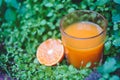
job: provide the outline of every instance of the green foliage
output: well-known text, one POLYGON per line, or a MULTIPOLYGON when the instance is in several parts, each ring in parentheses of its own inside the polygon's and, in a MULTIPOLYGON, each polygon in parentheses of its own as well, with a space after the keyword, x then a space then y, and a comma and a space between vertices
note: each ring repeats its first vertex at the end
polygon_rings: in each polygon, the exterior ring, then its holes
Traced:
POLYGON ((91 62, 88 62, 86 66, 88 69, 91 65, 91 62))
POLYGON ((4 1, 8 4, 7 5, 15 8, 18 9, 19 5, 19 3, 15 0, 6 0, 4 1))
MULTIPOLYGON (((98 1, 90 0, 81 0, 80 2, 74 3, 74 1, 68 0, 17 0, 0 0, 0 43, 4 42, 5 46, 4 47, 5 51, 1 51, 0 62, 0 67, 8 73, 8 75, 16 78, 19 80, 39 80, 43 79, 48 80, 84 80, 85 77, 88 76, 92 69, 88 69, 91 64, 92 63, 88 63, 85 68, 83 68, 77 69, 72 66, 67 64, 65 58, 61 63, 56 66, 51 67, 47 67, 43 65, 39 64, 38 60, 36 58, 36 51, 39 44, 45 40, 52 37, 60 38, 60 33, 59 29, 60 23, 60 19, 65 15, 75 10, 84 10, 84 9, 96 11, 105 16, 106 19, 108 20, 107 37, 105 45, 105 55, 113 57, 118 55, 118 53, 120 53, 119 45, 120 46, 120 16, 120 8, 119 0, 96 0, 98 1)), ((102 80, 106 80, 104 78, 106 78, 110 77, 111 80, 116 80, 120 78, 118 77, 119 76, 108 74, 113 72, 117 69, 118 69, 119 65, 117 65, 118 61, 117 61, 113 58, 108 58, 102 66, 100 66, 101 73, 105 73, 103 75, 104 77, 100 79, 102 80)))
POLYGON ((2 4, 2 0, 0 0, 0 8, 2 4))
POLYGON ((113 0, 115 3, 120 4, 120 1, 118 0, 113 0))
POLYGON ((5 17, 4 15, 6 21, 9 21, 7 22, 11 21, 15 21, 16 19, 16 14, 13 10, 9 9, 7 9, 5 13, 5 17), (8 17, 9 16, 11 17, 8 17))
POLYGON ((107 41, 105 44, 105 51, 109 51, 111 47, 111 41, 107 41))
POLYGON ((120 80, 120 78, 118 76, 115 75, 113 76, 108 80, 120 80))
POLYGON ((100 6, 105 4, 111 1, 109 0, 97 0, 96 5, 99 5, 100 6))
POLYGON ((120 46, 120 38, 117 38, 119 39, 115 39, 113 42, 113 45, 118 46, 120 46))
POLYGON ((111 73, 115 71, 120 68, 120 66, 119 61, 118 61, 113 58, 107 58, 107 59, 103 65, 98 67, 98 71, 102 74, 102 78, 100 80, 104 79, 102 80, 106 79, 104 80, 108 79, 111 80, 115 79, 113 80, 119 80, 119 77, 117 75, 113 75, 111 78, 110 73, 111 73))
POLYGON ((106 73, 111 73, 111 72, 114 72, 117 68, 119 68, 120 66, 117 66, 117 63, 116 60, 114 58, 108 58, 105 63, 101 66, 98 69, 99 72, 106 74, 106 73), (110 65, 109 64, 110 64, 110 65), (108 66, 109 65, 109 66, 108 66))

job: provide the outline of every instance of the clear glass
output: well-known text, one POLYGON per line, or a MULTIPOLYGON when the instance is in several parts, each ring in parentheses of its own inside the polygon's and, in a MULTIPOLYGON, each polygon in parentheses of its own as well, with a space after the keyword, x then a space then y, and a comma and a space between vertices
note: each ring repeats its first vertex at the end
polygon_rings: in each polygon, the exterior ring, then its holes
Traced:
POLYGON ((74 12, 67 14, 69 15, 64 16, 60 23, 60 29, 62 37, 62 41, 65 48, 65 51, 66 57, 68 61, 68 63, 69 63, 76 67, 77 68, 86 66, 87 63, 90 62, 92 63, 91 67, 97 66, 96 63, 99 63, 102 57, 103 52, 104 42, 106 35, 107 22, 105 18, 100 14, 96 12, 87 10, 79 10, 74 12), (80 22, 89 22, 94 23, 100 26, 98 27, 101 27, 102 31, 98 34, 93 36, 84 38, 80 38, 73 36, 69 35, 65 30, 71 25, 75 23, 79 23, 80 22), (83 44, 84 42, 84 46, 83 44))

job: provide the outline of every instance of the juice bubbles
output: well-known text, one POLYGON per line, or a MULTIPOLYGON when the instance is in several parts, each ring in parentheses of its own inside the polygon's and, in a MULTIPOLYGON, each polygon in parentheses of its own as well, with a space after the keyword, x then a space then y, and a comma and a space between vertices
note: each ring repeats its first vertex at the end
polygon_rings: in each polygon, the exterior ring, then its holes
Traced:
POLYGON ((92 11, 76 11, 64 17, 61 22, 61 26, 60 28, 62 36, 62 41, 65 48, 65 52, 68 62, 77 68, 86 66, 87 63, 90 62, 92 63, 91 68, 97 65, 95 64, 98 63, 99 63, 102 58, 104 43, 104 42, 106 35, 106 28, 107 24, 105 19, 104 18, 104 17, 99 14, 92 11))

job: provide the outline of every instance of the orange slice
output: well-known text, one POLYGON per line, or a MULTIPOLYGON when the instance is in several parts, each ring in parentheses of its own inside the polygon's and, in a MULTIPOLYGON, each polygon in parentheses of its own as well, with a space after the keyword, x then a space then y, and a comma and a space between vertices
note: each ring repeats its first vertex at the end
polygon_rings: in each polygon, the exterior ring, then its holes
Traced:
POLYGON ((46 65, 47 66, 51 66, 56 64, 62 60, 64 56, 64 50, 63 46, 61 42, 61 40, 57 39, 49 39, 47 40, 40 44, 40 45, 37 50, 37 54, 36 54, 38 61, 42 64, 46 65))

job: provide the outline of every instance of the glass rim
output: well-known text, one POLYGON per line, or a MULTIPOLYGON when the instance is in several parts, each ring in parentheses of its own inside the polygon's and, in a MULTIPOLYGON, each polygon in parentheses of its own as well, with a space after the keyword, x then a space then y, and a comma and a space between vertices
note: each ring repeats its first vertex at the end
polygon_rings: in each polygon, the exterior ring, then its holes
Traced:
POLYGON ((69 13, 63 17, 60 21, 60 29, 61 33, 62 33, 67 36, 71 38, 77 39, 81 39, 79 40, 84 39, 89 39, 94 38, 99 36, 105 32, 108 24, 108 21, 103 17, 104 16, 99 13, 91 10, 77 10, 75 11, 74 11, 70 13, 69 13), (80 38, 72 36, 68 34, 64 31, 62 26, 64 18, 69 15, 73 13, 77 13, 75 12, 89 12, 97 14, 105 21, 105 29, 104 27, 103 31, 98 34, 97 35, 85 38, 80 38))

